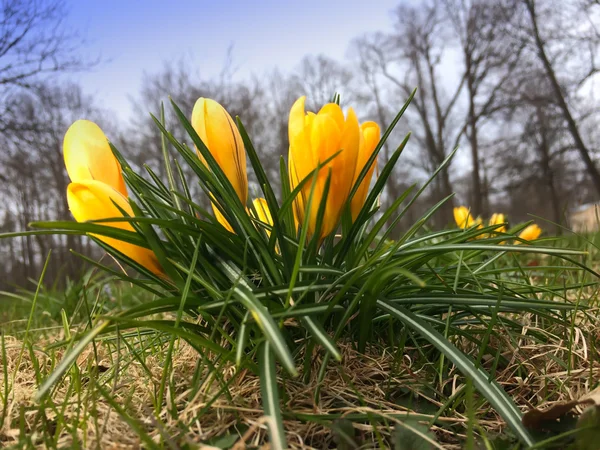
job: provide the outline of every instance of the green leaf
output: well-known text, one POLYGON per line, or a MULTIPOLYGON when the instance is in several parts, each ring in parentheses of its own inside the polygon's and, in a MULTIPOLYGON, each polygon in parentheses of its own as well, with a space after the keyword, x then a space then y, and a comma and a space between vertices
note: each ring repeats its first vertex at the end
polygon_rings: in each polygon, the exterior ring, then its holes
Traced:
POLYGON ((576 427, 579 431, 576 436, 576 442, 577 450, 593 450, 597 449, 600 442, 600 406, 594 405, 584 410, 577 422, 577 426, 576 427))
POLYGON ((394 305, 378 298, 377 304, 384 311, 401 321, 415 332, 420 335, 432 344, 451 361, 452 361, 465 376, 470 378, 481 393, 503 418, 516 435, 527 445, 532 445, 534 442, 532 437, 522 424, 520 411, 509 397, 496 382, 490 380, 489 374, 480 369, 476 368, 472 361, 439 333, 428 324, 406 309, 394 305))
POLYGON ((242 303, 250 312, 253 318, 260 328, 271 345, 273 350, 278 356, 286 370, 293 376, 297 376, 298 373, 291 353, 278 327, 269 312, 254 296, 251 291, 243 286, 236 286, 234 289, 234 297, 242 303))
POLYGON ((323 328, 316 320, 311 317, 307 316, 302 316, 302 321, 311 333, 313 338, 318 342, 338 361, 342 361, 342 356, 340 352, 335 343, 323 328))
POLYGON ((102 321, 82 338, 63 358, 59 364, 41 386, 35 396, 35 401, 40 401, 48 394, 50 390, 62 377, 77 359, 78 357, 93 340, 111 323, 107 321, 102 321))
POLYGON ((269 342, 264 342, 261 346, 259 356, 260 384, 262 399, 264 413, 267 419, 267 424, 269 431, 271 448, 275 450, 282 450, 287 449, 287 445, 280 406, 278 388, 276 369, 274 356, 271 350, 269 342))
POLYGON ((437 448, 432 442, 436 443, 435 435, 430 431, 428 426, 420 423, 416 420, 407 419, 395 425, 393 435, 394 450, 431 450, 437 448))
POLYGON ((337 419, 332 422, 331 429, 334 437, 334 441, 337 445, 338 450, 356 450, 360 448, 356 438, 356 432, 351 421, 346 419, 337 419))

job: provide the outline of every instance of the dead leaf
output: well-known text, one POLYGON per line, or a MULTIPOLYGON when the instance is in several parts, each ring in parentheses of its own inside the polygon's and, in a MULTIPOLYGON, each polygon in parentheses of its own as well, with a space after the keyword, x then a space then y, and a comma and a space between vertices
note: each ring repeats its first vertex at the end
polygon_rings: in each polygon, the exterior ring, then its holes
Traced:
POLYGON ((577 406, 582 405, 593 405, 600 406, 600 386, 577 400, 573 400, 568 402, 556 403, 549 407, 540 409, 536 408, 532 409, 524 414, 522 418, 523 425, 527 428, 539 430, 546 428, 545 425, 554 422, 564 416, 577 406))
POLYGON ((598 386, 598 387, 580 398, 580 401, 585 401, 585 403, 600 406, 600 386, 598 386))

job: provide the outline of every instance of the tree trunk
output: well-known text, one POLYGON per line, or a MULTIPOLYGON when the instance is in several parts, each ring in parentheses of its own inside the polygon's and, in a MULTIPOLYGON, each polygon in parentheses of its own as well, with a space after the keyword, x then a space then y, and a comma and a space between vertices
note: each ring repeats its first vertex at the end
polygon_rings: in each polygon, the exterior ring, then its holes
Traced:
MULTIPOLYGON (((451 195, 454 193, 450 179, 448 166, 439 173, 438 176, 439 183, 435 183, 439 186, 439 196, 438 201, 451 195)), ((453 223, 453 218, 454 198, 450 197, 440 209, 441 214, 440 223, 440 227, 446 227, 449 223, 453 223)))
POLYGON ((554 171, 551 166, 550 147, 547 134, 548 126, 544 112, 542 108, 538 106, 537 111, 538 120, 540 127, 540 135, 541 139, 538 148, 541 158, 541 166, 544 179, 550 198, 552 210, 552 219, 555 224, 555 233, 560 234, 561 230, 560 226, 561 220, 561 208, 555 180, 554 171))
POLYGON ((465 52, 466 74, 468 95, 469 97, 468 125, 469 130, 468 135, 471 149, 472 165, 472 197, 471 210, 474 215, 487 215, 487 211, 483 211, 482 190, 480 174, 479 159, 477 125, 477 118, 475 108, 475 98, 474 77, 472 72, 471 55, 467 49, 465 52))
POLYGON ((585 144, 579 132, 578 127, 570 111, 555 73, 546 53, 544 43, 541 38, 537 24, 537 20, 534 3, 534 0, 523 0, 526 6, 530 16, 533 29, 534 37, 539 57, 543 65, 551 85, 555 98, 567 124, 570 133, 574 141, 576 147, 583 161, 587 171, 599 196, 600 194, 600 173, 595 165, 585 144))

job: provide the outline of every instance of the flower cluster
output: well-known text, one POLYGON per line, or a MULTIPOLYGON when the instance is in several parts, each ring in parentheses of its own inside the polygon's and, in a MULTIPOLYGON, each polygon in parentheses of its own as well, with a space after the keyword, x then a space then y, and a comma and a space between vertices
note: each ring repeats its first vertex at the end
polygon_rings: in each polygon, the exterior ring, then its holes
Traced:
MULTIPOLYGON (((463 229, 467 229, 472 227, 483 228, 483 221, 481 217, 473 218, 469 209, 465 206, 454 207, 454 218, 457 226, 463 229)), ((522 230, 518 236, 519 240, 530 241, 536 240, 541 235, 542 231, 540 227, 536 224, 531 224, 522 230)), ((501 213, 493 213, 488 222, 488 226, 498 226, 494 231, 498 233, 505 233, 507 230, 507 222, 505 219, 505 215, 501 213)), ((520 241, 516 241, 517 245, 520 241)))
MULTIPOLYGON (((301 97, 292 106, 289 118, 289 154, 288 169, 290 186, 292 190, 317 170, 315 182, 305 182, 294 202, 294 215, 297 226, 307 227, 309 237, 316 235, 321 240, 336 230, 352 189, 359 175, 370 159, 380 139, 380 127, 374 122, 360 123, 351 107, 345 115, 337 103, 325 104, 318 113, 305 112, 305 97, 301 97), (318 211, 324 202, 324 214, 320 228, 316 230, 318 211), (312 190, 312 200, 309 208, 308 199, 312 190)), ((71 182, 68 188, 68 203, 77 222, 115 218, 134 215, 128 200, 128 194, 119 163, 113 154, 105 134, 95 123, 80 119, 70 127, 64 139, 64 159, 71 182)), ((248 202, 248 184, 245 147, 240 132, 229 113, 216 101, 200 97, 195 104, 191 118, 192 126, 231 184, 241 203, 246 206, 248 202)), ((103 236, 94 236, 156 274, 162 274, 162 269, 151 250, 103 236)), ((375 166, 375 160, 358 187, 349 205, 351 216, 355 220, 366 199, 375 166)), ((265 199, 258 198, 252 201, 258 220, 272 226, 273 221, 265 199)), ((212 199, 214 216, 228 231, 234 231, 212 199)), ((130 221, 111 221, 104 224, 133 232, 130 221)), ((206 164, 199 150, 198 157, 206 164)))

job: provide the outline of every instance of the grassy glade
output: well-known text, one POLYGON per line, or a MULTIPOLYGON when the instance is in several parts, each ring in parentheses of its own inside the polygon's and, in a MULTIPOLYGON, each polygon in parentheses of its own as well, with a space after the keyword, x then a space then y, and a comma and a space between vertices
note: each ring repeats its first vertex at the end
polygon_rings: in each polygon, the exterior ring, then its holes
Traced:
MULTIPOLYGON (((188 143, 179 141, 155 118, 162 135, 167 180, 162 180, 147 167, 144 175, 135 172, 115 147, 111 147, 123 171, 129 193, 127 205, 114 204, 123 217, 78 223, 64 222, 34 223, 30 234, 50 232, 88 234, 115 259, 137 270, 139 277, 80 255, 114 280, 146 293, 143 301, 125 302, 107 309, 99 290, 94 298, 86 288, 76 308, 86 317, 77 324, 63 312, 63 340, 46 344, 44 352, 59 349, 48 365, 36 369, 37 396, 36 421, 47 421, 47 409, 59 418, 66 405, 52 399, 61 388, 101 398, 137 433, 148 448, 178 446, 161 423, 179 416, 173 359, 184 342, 197 353, 187 399, 202 393, 208 397, 196 420, 222 395, 234 402, 233 384, 247 373, 258 375, 264 418, 272 448, 287 448, 289 433, 283 419, 331 425, 340 449, 359 445, 352 424, 365 423, 373 428, 372 442, 382 447, 399 444, 407 435, 436 446, 436 436, 411 419, 425 417, 429 426, 461 436, 472 447, 477 439, 494 448, 475 418, 499 417, 509 429, 503 434, 516 448, 565 442, 554 435, 524 428, 518 404, 534 406, 540 397, 561 398, 564 387, 549 378, 529 379, 536 359, 523 346, 562 345, 552 361, 567 373, 587 368, 582 378, 593 384, 594 362, 561 348, 573 343, 577 331, 586 332, 597 324, 592 313, 597 273, 585 263, 585 251, 548 239, 533 246, 516 236, 527 224, 507 230, 504 222, 431 232, 426 223, 448 198, 435 205, 393 242, 387 237, 440 170, 444 170, 452 154, 424 186, 410 188, 383 211, 377 202, 410 136, 404 139, 383 167, 354 221, 348 204, 412 99, 412 95, 391 123, 353 185, 337 231, 324 237, 296 224, 294 208, 300 195, 306 212, 318 205, 314 227, 318 231, 325 220, 332 175, 327 178, 323 191, 316 195, 317 177, 329 161, 323 161, 302 180, 289 184, 287 164, 281 159, 281 191, 276 193, 239 118, 236 123, 271 219, 245 204, 231 180, 177 105, 171 105, 190 138, 188 143), (329 368, 343 365, 344 349, 349 347, 362 354, 377 350, 393 355, 386 395, 405 388, 407 407, 418 412, 423 401, 429 405, 429 415, 385 416, 356 391, 360 404, 371 407, 354 415, 297 413, 281 404, 291 404, 286 387, 301 380, 311 387, 314 407, 318 411, 329 368), (159 430, 151 436, 147 424, 134 417, 114 394, 123 368, 137 363, 152 384, 151 428, 159 430), (88 351, 98 352, 98 343, 108 343, 113 365, 104 372, 92 367, 99 376, 82 375, 77 360, 88 351), (110 238, 152 251, 162 271, 153 270, 111 244, 110 238), (405 356, 421 368, 418 392, 389 381, 398 379, 405 356), (197 183, 212 202, 217 220, 190 195, 190 183, 197 183), (161 359, 159 380, 149 367, 148 355, 161 359), (457 424, 443 421, 448 414, 467 418, 457 424), (192 179, 183 176, 184 163, 196 174, 192 179), (94 386, 94 394, 86 394, 86 384, 94 386), (128 227, 114 227, 126 220, 128 227)), ((56 447, 60 430, 55 429, 42 439, 56 447)), ((23 352, 35 355, 36 347, 26 342, 23 352)), ((2 393, 6 407, 9 391, 2 393)))

